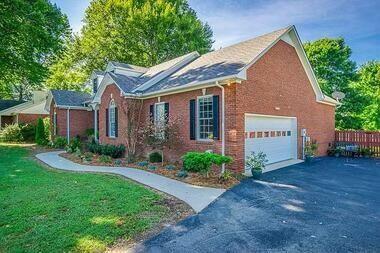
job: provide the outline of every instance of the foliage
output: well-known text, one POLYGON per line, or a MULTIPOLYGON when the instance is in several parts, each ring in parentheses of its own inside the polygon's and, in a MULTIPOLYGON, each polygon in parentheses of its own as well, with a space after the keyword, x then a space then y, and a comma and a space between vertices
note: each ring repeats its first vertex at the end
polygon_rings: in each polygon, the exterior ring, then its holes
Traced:
POLYGON ((224 163, 228 164, 232 162, 232 158, 228 156, 223 156, 219 154, 207 152, 188 152, 182 157, 184 170, 192 172, 197 172, 208 175, 212 165, 214 164, 220 166, 224 163))
POLYGON ((0 133, 0 137, 1 141, 8 142, 21 142, 24 140, 22 134, 20 126, 17 124, 10 124, 12 125, 8 125, 1 130, 0 133))
POLYGON ((139 127, 143 105, 143 100, 133 99, 124 99, 123 102, 122 109, 124 114, 126 118, 125 135, 126 133, 125 144, 126 142, 127 159, 128 163, 134 162, 136 155, 136 146, 138 142, 139 138, 139 134, 140 132, 139 127))
POLYGON ((305 51, 313 68, 319 83, 324 94, 331 96, 334 91, 342 91, 346 96, 341 105, 336 112, 336 124, 337 128, 350 128, 351 125, 355 124, 355 118, 346 114, 356 114, 358 109, 355 104, 357 99, 355 92, 348 84, 356 79, 356 64, 350 59, 351 55, 351 49, 345 43, 343 38, 332 39, 330 38, 323 38, 312 42, 308 42, 304 44, 305 51))
POLYGON ((372 155, 372 151, 368 148, 360 148, 360 155, 367 157, 368 155, 368 157, 372 155))
POLYGON ((35 137, 35 142, 39 145, 46 145, 48 142, 47 138, 45 134, 45 128, 44 123, 42 118, 38 118, 37 123, 35 137))
POLYGON ((172 170, 176 169, 176 166, 171 164, 167 165, 165 167, 166 170, 172 170))
POLYGON ((150 170, 156 170, 157 168, 157 166, 153 165, 149 165, 148 168, 150 170))
POLYGON ((114 165, 117 166, 121 166, 122 165, 122 161, 119 159, 118 159, 114 161, 114 165))
POLYGON ((245 163, 248 168, 248 169, 253 170, 262 171, 265 167, 265 163, 269 161, 266 158, 266 154, 265 154, 262 152, 254 153, 256 152, 251 152, 251 154, 250 155, 246 157, 246 161, 245 163))
POLYGON ((223 181, 228 181, 233 178, 233 174, 230 170, 226 170, 221 174, 220 179, 223 181))
POLYGON ((87 173, 58 172, 47 168, 29 157, 28 150, 20 147, 0 145, 0 200, 0 218, 2 226, 0 226, 0 252, 103 252, 117 243, 122 238, 138 238, 155 228, 161 219, 166 220, 172 215, 165 203, 163 195, 158 194, 143 186, 117 176, 87 173), (31 226, 39 233, 31 233, 31 226), (9 175, 18 176, 11 181, 9 175))
POLYGON ((116 146, 117 145, 104 144, 104 145, 96 143, 89 143, 88 146, 87 145, 89 151, 100 155, 105 155, 110 156, 113 158, 121 158, 123 155, 125 151, 125 146, 121 144, 116 146))
POLYGON ((356 124, 347 127, 355 129, 374 130, 380 130, 380 61, 370 61, 360 67, 358 74, 359 77, 357 81, 351 83, 350 86, 355 92, 356 96, 354 102, 357 109, 354 115, 347 115, 355 118, 356 124))
POLYGON ((55 148, 61 149, 65 148, 66 144, 67 146, 67 141, 66 137, 58 136, 57 136, 53 139, 52 144, 52 146, 55 148))
POLYGON ((180 178, 184 178, 188 177, 188 174, 186 170, 180 170, 176 175, 176 177, 180 178))
POLYGON ((76 152, 77 149, 81 150, 82 146, 82 145, 81 141, 79 137, 76 137, 72 138, 67 146, 68 150, 72 152, 76 152))
POLYGON ((138 165, 136 166, 142 167, 146 167, 150 164, 149 163, 148 161, 142 161, 135 163, 138 165))
POLYGON ((51 131, 50 124, 50 118, 48 117, 44 117, 46 118, 43 118, 44 127, 45 131, 45 136, 48 143, 51 139, 51 133, 50 129, 51 131))
POLYGON ((125 0, 93 0, 85 11, 84 24, 80 35, 72 40, 65 55, 54 65, 50 69, 51 75, 48 81, 49 86, 56 86, 62 85, 74 86, 78 83, 83 83, 88 75, 95 69, 104 69, 107 61, 112 60, 148 67, 193 51, 204 53, 210 51, 212 44, 212 32, 209 26, 201 22, 197 17, 195 11, 191 9, 185 0, 145 0, 141 1, 125 0))
POLYGON ((100 155, 99 158, 98 158, 101 163, 108 163, 106 164, 112 163, 112 158, 110 156, 106 155, 100 155))
POLYGON ((35 138, 36 130, 36 126, 32 124, 21 124, 19 125, 21 132, 21 136, 22 134, 23 141, 30 142, 34 142, 35 138))
POLYGON ((90 129, 86 129, 85 133, 87 137, 89 137, 94 136, 95 132, 93 128, 88 128, 90 129))
POLYGON ((60 54, 64 48, 64 43, 70 35, 69 23, 67 18, 56 5, 47 0, 28 1, 22 0, 2 0, 0 10, 0 56, 1 54, 0 69, 1 74, 0 79, 0 97, 7 98, 13 98, 21 100, 25 100, 31 95, 31 91, 40 87, 48 71, 47 66, 53 62, 56 56, 60 54))
POLYGON ((83 154, 83 158, 85 161, 89 161, 88 162, 93 160, 94 154, 90 152, 84 152, 83 154))
POLYGON ((309 140, 311 141, 307 141, 305 145, 305 151, 304 149, 305 156, 307 156, 311 157, 316 155, 317 154, 318 146, 317 141, 315 140, 309 140))
POLYGON ((158 152, 153 152, 149 154, 149 160, 151 163, 155 163, 162 162, 163 158, 162 160, 162 155, 158 152))

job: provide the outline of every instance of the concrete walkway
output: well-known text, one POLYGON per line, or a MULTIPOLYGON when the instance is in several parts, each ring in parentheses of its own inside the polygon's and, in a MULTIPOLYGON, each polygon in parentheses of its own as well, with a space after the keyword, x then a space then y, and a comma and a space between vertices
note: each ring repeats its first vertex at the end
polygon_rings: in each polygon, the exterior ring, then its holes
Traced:
POLYGON ((41 153, 36 155, 37 158, 51 167, 62 170, 86 172, 99 172, 116 174, 121 175, 148 186, 171 195, 189 204, 196 212, 200 212, 223 193, 226 191, 223 189, 219 189, 192 185, 152 173, 142 170, 132 168, 120 167, 100 166, 80 165, 58 155, 65 151, 56 151, 54 152, 41 153))

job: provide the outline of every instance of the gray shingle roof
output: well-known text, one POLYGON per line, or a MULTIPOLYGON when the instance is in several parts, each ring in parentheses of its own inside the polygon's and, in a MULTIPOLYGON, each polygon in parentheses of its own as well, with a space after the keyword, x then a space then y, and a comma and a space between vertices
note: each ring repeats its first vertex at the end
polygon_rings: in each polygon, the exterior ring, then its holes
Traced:
POLYGON ((104 76, 106 72, 104 71, 99 70, 95 70, 94 72, 96 75, 100 75, 104 76))
POLYGON ((119 67, 132 70, 143 73, 145 73, 148 69, 144 67, 134 65, 130 64, 123 63, 114 61, 109 62, 116 67, 119 67))
POLYGON ((91 95, 87 93, 83 92, 76 91, 62 90, 51 90, 52 95, 56 105, 59 106, 84 106, 83 103, 87 101, 91 100, 91 95))
POLYGON ((288 28, 284 28, 249 40, 202 55, 178 71, 154 85, 144 92, 150 92, 170 88, 177 87, 195 82, 205 81, 217 78, 230 76, 231 75, 237 74, 248 64, 258 56, 276 40, 288 30, 288 28))
POLYGON ((25 101, 11 100, 0 100, 0 111, 7 109, 20 104, 23 103, 25 103, 25 101))

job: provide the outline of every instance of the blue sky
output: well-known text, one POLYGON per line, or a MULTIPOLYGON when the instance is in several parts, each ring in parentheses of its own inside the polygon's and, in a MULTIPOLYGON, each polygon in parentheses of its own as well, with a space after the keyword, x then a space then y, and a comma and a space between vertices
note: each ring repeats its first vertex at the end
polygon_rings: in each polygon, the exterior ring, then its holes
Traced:
MULTIPOLYGON (((323 37, 344 37, 346 42, 353 50, 352 58, 359 64, 363 63, 369 60, 380 60, 380 0, 374 0, 292 0, 285 1, 271 0, 189 0, 189 4, 197 13, 199 18, 210 25, 214 33, 214 48, 216 49, 284 27, 291 24, 295 25, 303 41, 314 40, 323 37)), ((76 33, 81 29, 85 9, 89 4, 90 0, 50 0, 59 6, 63 12, 69 16, 70 24, 76 33)))

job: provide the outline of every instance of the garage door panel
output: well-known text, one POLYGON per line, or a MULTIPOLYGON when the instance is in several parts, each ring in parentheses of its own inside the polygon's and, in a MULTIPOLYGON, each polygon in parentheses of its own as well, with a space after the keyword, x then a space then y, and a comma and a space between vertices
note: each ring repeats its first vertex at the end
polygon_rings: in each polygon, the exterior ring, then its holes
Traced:
POLYGON ((264 152, 267 156, 268 164, 290 159, 296 158, 297 154, 296 149, 297 151, 297 127, 295 118, 290 118, 259 116, 246 116, 245 121, 245 129, 246 133, 245 146, 245 155, 247 156, 253 152, 264 152))

